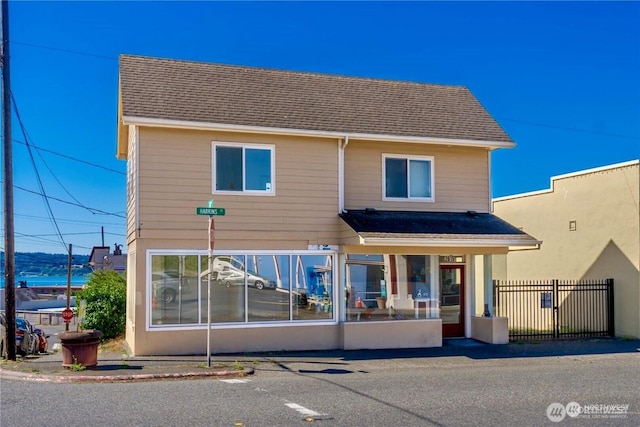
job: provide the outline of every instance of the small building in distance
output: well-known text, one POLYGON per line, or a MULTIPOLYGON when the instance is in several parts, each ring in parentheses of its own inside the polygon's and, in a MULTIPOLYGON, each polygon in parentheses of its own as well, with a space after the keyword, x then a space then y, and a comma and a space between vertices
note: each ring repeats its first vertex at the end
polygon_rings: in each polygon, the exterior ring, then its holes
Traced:
POLYGON ((99 271, 104 271, 113 270, 122 273, 126 271, 127 259, 127 255, 122 253, 122 245, 114 244, 114 249, 112 253, 110 253, 110 247, 106 246, 94 246, 89 258, 89 265, 94 272, 99 271))

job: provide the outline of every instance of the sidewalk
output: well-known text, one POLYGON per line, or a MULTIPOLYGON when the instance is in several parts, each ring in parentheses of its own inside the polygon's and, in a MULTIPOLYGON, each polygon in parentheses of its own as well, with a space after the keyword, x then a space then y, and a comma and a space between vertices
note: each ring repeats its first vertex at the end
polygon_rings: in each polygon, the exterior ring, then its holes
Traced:
POLYGON ((254 369, 250 366, 225 358, 211 359, 211 367, 207 366, 206 356, 165 356, 131 357, 123 354, 98 352, 98 366, 81 370, 75 370, 63 367, 61 350, 39 355, 30 355, 15 362, 3 361, 0 370, 0 379, 16 379, 40 382, 102 382, 160 380, 215 377, 233 378, 254 374, 254 369))
MULTIPOLYGON (((47 353, 22 357, 18 356, 16 362, 2 360, 0 367, 0 377, 43 382, 103 382, 170 379, 178 378, 235 377, 253 374, 253 369, 250 365, 246 367, 229 358, 211 359, 211 367, 207 366, 207 356, 176 356, 130 357, 122 351, 103 351, 101 347, 98 354, 98 365, 84 370, 73 370, 62 366, 62 354, 58 335, 66 330, 64 322, 49 324, 40 324, 37 314, 26 318, 37 327, 42 328, 49 336, 47 353)), ((73 322, 69 326, 69 331, 75 331, 77 327, 73 322)))
POLYGON ((567 340, 487 345, 468 339, 445 340, 443 347, 419 349, 369 350, 348 351, 342 350, 295 352, 274 352, 264 353, 217 355, 211 357, 211 367, 207 367, 207 355, 189 356, 140 356, 132 357, 115 352, 98 353, 98 366, 81 371, 73 371, 62 366, 62 356, 60 350, 46 354, 29 356, 16 362, 3 361, 0 370, 0 378, 44 382, 99 382, 163 380, 197 378, 232 378, 250 375, 268 364, 270 370, 290 371, 290 367, 298 363, 312 364, 319 370, 334 370, 337 366, 348 367, 356 364, 429 358, 430 363, 454 363, 469 364, 479 360, 497 360, 507 358, 534 358, 625 353, 640 354, 640 340, 604 338, 584 340, 567 340))

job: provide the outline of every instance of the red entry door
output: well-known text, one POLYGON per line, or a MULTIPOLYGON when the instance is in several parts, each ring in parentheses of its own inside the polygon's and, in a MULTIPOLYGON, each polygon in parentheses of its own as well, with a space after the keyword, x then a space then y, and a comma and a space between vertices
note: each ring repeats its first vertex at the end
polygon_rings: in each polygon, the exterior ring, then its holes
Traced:
POLYGON ((440 265, 440 297, 441 315, 443 326, 443 337, 464 337, 464 265, 440 265))

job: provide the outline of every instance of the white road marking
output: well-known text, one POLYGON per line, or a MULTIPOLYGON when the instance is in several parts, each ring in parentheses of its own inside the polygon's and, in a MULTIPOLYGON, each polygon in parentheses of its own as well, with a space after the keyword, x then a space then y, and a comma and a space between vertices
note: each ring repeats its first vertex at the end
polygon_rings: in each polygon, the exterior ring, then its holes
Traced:
POLYGON ((247 383, 251 380, 245 379, 222 379, 218 381, 235 384, 242 383, 247 383))
POLYGON ((286 406, 297 411, 302 415, 306 417, 313 417, 326 415, 327 414, 322 414, 309 409, 295 403, 285 403, 286 406))

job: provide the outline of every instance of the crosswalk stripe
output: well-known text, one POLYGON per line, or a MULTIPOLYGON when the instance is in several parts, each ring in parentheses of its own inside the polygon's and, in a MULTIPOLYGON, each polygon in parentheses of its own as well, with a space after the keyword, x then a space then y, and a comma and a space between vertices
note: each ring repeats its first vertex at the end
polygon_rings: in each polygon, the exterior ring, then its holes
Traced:
POLYGON ((297 411, 302 415, 308 417, 315 417, 325 415, 309 409, 295 403, 286 403, 285 405, 288 407, 297 411))

